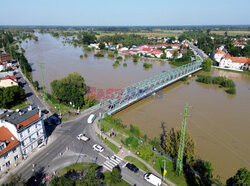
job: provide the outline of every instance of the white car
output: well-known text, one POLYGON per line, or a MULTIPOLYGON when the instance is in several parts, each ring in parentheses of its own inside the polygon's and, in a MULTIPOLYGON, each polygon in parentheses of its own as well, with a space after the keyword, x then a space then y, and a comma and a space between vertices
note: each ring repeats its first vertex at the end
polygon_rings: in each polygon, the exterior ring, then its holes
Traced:
POLYGON ((88 124, 92 124, 94 121, 96 117, 95 114, 91 114, 88 119, 88 121, 87 119, 88 124))
POLYGON ((104 151, 104 147, 101 146, 97 144, 96 144, 94 145, 93 146, 93 150, 100 152, 103 152, 104 151))
POLYGON ((81 135, 80 133, 77 137, 78 140, 83 140, 85 142, 89 140, 89 138, 85 136, 85 135, 81 133, 81 135))

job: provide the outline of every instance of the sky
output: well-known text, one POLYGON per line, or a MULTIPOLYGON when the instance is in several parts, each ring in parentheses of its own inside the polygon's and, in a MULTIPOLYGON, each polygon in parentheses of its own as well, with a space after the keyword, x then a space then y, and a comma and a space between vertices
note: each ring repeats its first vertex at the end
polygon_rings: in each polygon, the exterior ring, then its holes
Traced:
POLYGON ((250 13, 249 9, 250 5, 250 0, 0 0, 0 25, 66 25, 89 26, 156 26, 189 25, 250 25, 250 13))

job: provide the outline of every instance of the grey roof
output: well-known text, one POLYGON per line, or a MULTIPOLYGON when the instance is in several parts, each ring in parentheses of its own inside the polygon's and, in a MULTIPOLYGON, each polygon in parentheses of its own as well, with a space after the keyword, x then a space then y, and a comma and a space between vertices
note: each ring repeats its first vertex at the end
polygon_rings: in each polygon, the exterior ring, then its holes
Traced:
POLYGON ((17 125, 18 124, 37 114, 39 112, 39 108, 38 107, 34 105, 31 105, 23 108, 13 112, 7 114, 5 113, 3 117, 0 116, 1 119, 13 124, 17 125), (32 108, 32 110, 28 110, 30 106, 31 106, 32 108))

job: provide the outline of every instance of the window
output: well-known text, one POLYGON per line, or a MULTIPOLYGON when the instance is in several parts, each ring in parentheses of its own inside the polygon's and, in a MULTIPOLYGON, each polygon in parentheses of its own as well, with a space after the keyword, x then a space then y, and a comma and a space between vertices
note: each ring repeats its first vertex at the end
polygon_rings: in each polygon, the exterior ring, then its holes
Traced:
POLYGON ((23 138, 23 134, 21 133, 20 132, 20 137, 23 138))
POLYGON ((14 154, 16 152, 16 148, 16 147, 12 149, 14 150, 12 150, 14 154))
POLYGON ((8 152, 4 155, 4 159, 8 158, 8 152))
POLYGON ((0 147, 0 151, 4 149, 5 147, 5 145, 3 143, 0 147))
POLYGON ((11 163, 10 162, 9 160, 7 163, 6 161, 6 166, 9 167, 11 163))
POLYGON ((30 142, 32 142, 31 135, 29 138, 30 142))
POLYGON ((26 149, 25 150, 24 148, 23 153, 26 154, 26 149))
POLYGON ((28 133, 30 133, 30 128, 27 129, 28 133))
POLYGON ((37 128, 37 124, 35 124, 35 128, 37 128))
POLYGON ((32 143, 31 148, 33 151, 33 145, 32 143))
POLYGON ((39 132, 37 132, 37 137, 39 137, 39 132))
POLYGON ((17 154, 16 156, 14 156, 15 161, 17 161, 19 157, 18 156, 17 154))

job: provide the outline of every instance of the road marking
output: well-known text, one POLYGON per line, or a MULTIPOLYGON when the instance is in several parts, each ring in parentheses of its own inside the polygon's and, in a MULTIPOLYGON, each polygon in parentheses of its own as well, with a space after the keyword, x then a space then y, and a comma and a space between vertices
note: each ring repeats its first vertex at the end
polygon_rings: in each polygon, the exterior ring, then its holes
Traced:
POLYGON ((127 165, 127 161, 122 167, 123 168, 127 165))

